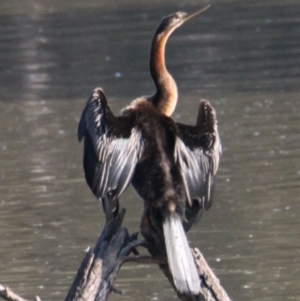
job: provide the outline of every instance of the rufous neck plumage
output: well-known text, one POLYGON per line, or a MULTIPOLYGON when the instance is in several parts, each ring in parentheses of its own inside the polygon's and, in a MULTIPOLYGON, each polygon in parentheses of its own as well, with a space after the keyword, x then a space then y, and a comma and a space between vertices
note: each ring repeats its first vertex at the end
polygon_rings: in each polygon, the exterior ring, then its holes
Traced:
POLYGON ((168 116, 170 116, 174 111, 177 103, 178 97, 178 92, 176 82, 168 71, 165 64, 165 49, 168 38, 174 29, 167 31, 159 32, 159 27, 153 39, 151 48, 150 59, 150 72, 156 87, 156 91, 150 99, 159 112, 168 116))

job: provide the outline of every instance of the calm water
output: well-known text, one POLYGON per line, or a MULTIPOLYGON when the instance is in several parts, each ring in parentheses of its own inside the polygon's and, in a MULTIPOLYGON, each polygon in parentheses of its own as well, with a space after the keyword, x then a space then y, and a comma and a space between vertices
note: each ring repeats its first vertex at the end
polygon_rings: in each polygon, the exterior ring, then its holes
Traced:
MULTIPOLYGON (((162 17, 177 10, 194 11, 203 5, 187 1, 161 1, 147 2, 111 0, 109 4, 90 1, 35 1, 0 1, 0 253, 0 282, 9 286, 24 297, 31 298, 39 294, 43 300, 63 300, 81 261, 86 247, 95 243, 104 221, 100 208, 84 181, 82 165, 82 146, 76 140, 77 124, 86 99, 94 87, 101 85, 108 96, 113 110, 117 112, 136 96, 152 93, 153 88, 148 69, 148 55, 152 35, 162 17)), ((186 24, 172 35, 167 48, 167 63, 179 86, 180 101, 173 117, 181 122, 194 123, 199 99, 203 97, 210 99, 218 114, 220 132, 224 149, 219 173, 217 192, 214 205, 190 233, 191 244, 200 248, 233 300, 300 300, 300 222, 299 218, 300 172, 299 128, 300 124, 300 1, 234 1, 212 1, 212 7, 204 14, 186 24)), ((112 295, 110 300, 176 300, 174 293, 158 268, 151 266, 128 265, 124 266, 118 277, 118 287, 126 293, 123 297, 112 295)), ((123 197, 123 203, 127 210, 125 225, 133 232, 139 228, 141 202, 130 188, 123 197)))

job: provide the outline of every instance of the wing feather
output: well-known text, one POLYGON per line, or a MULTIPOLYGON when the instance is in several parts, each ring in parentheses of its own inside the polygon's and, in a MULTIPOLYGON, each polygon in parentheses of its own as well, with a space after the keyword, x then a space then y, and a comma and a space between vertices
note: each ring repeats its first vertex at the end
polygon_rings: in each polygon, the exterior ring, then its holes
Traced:
POLYGON ((83 112, 78 128, 78 136, 79 142, 85 136, 84 157, 84 168, 87 182, 96 197, 100 199, 108 197, 111 201, 115 201, 124 191, 129 185, 134 173, 135 167, 141 156, 144 146, 141 133, 138 129, 134 127, 134 116, 123 116, 115 117, 108 106, 106 98, 102 89, 97 87, 90 97, 83 112))
POLYGON ((179 131, 176 142, 175 149, 175 159, 178 163, 181 169, 182 178, 189 209, 195 207, 195 202, 199 203, 198 208, 200 208, 198 213, 194 213, 190 212, 190 215, 196 222, 201 216, 203 208, 207 209, 211 206, 212 200, 212 192, 214 184, 214 177, 217 171, 219 163, 219 157, 221 153, 221 145, 218 132, 216 116, 215 111, 208 101, 202 100, 200 103, 196 126, 189 126, 177 123, 179 131))

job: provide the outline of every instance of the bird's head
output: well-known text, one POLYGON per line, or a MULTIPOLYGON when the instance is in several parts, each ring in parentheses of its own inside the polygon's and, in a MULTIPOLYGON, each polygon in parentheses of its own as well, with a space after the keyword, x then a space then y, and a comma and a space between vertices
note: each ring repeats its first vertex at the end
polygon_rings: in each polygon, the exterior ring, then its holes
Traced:
POLYGON ((185 12, 177 12, 168 16, 164 17, 162 21, 157 30, 157 34, 159 34, 163 32, 167 32, 169 33, 173 32, 176 28, 180 27, 181 25, 195 16, 203 12, 208 9, 211 6, 209 5, 192 14, 189 14, 185 12))

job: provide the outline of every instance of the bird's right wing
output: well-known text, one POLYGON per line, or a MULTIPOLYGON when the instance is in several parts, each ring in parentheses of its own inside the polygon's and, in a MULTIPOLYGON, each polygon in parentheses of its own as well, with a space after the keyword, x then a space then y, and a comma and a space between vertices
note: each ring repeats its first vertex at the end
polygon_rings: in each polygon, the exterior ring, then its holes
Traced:
POLYGON ((201 216, 203 209, 208 209, 212 203, 212 192, 214 185, 214 177, 217 171, 219 163, 219 159, 221 152, 221 145, 218 132, 216 116, 215 111, 208 101, 202 100, 200 103, 196 126, 190 126, 177 123, 179 131, 176 142, 175 149, 175 158, 181 169, 182 177, 187 199, 187 219, 196 222, 201 216))
POLYGON ((85 137, 84 152, 84 169, 87 182, 93 192, 97 198, 106 199, 112 202, 117 201, 118 198, 129 185, 134 173, 135 167, 141 156, 144 146, 140 131, 134 125, 134 116, 123 116, 115 117, 108 106, 106 98, 101 88, 96 88, 88 100, 80 120, 78 128, 78 138, 80 142, 85 137))

